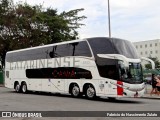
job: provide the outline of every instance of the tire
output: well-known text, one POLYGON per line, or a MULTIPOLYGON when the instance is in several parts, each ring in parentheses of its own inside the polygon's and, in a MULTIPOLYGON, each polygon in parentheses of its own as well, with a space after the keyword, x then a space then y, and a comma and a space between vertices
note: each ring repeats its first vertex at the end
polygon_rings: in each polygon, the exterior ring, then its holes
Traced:
POLYGON ((71 88, 71 95, 74 97, 79 97, 80 95, 80 90, 78 85, 76 84, 74 84, 71 88))
POLYGON ((21 87, 21 89, 23 93, 27 93, 28 89, 27 91, 27 84, 25 83, 23 83, 21 87))
POLYGON ((21 92, 21 87, 18 82, 15 86, 15 90, 18 94, 19 93, 21 92))
POLYGON ((92 85, 88 85, 86 88, 85 93, 86 98, 89 99, 95 99, 96 97, 96 93, 95 89, 92 85))

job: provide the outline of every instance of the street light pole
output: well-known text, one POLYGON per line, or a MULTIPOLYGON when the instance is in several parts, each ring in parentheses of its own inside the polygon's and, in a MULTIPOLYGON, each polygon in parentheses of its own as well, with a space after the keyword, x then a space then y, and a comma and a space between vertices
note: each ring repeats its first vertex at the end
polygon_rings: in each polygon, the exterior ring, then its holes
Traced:
POLYGON ((110 1, 108 0, 108 21, 109 33, 109 38, 111 38, 111 28, 110 15, 110 1))

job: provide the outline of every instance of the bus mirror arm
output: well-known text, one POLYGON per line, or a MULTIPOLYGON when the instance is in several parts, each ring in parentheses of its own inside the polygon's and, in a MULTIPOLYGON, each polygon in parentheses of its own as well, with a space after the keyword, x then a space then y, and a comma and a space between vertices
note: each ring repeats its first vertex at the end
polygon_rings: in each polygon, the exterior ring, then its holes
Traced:
POLYGON ((141 60, 143 60, 147 61, 151 63, 152 69, 155 69, 155 62, 154 61, 150 59, 145 57, 141 57, 141 60))
POLYGON ((127 67, 129 66, 129 64, 127 61, 127 58, 125 56, 118 54, 97 54, 97 56, 102 58, 113 59, 123 61, 123 62, 126 68, 127 67))

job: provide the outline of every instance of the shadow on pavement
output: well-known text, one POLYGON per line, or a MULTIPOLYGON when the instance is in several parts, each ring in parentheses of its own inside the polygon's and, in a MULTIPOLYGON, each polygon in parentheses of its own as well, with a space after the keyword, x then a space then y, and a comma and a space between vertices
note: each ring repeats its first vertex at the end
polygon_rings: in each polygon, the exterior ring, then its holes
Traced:
MULTIPOLYGON (((89 101, 95 101, 104 102, 119 103, 123 103, 121 104, 125 103, 124 104, 128 103, 133 104, 141 104, 145 102, 139 101, 134 101, 138 99, 137 98, 133 98, 133 101, 132 99, 128 100, 128 98, 126 101, 126 98, 121 98, 113 99, 103 98, 97 97, 94 99, 89 101)), ((48 96, 63 97, 70 98, 79 99, 88 100, 90 99, 86 99, 86 98, 87 97, 83 96, 76 98, 72 97, 70 94, 66 94, 54 93, 38 92, 29 92, 26 94, 33 95, 48 96)), ((17 93, 14 91, 8 91, 9 93, 13 93, 17 94, 26 95, 22 93, 17 93)))
POLYGON ((139 99, 149 99, 156 100, 160 100, 160 96, 153 96, 147 95, 149 96, 145 96, 139 99))

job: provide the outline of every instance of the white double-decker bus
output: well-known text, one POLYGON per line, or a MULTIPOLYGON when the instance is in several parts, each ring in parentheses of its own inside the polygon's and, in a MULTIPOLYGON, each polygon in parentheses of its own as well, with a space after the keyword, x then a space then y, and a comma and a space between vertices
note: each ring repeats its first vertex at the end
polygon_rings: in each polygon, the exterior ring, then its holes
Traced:
POLYGON ((5 86, 8 88, 15 88, 16 92, 20 92, 27 93, 27 91, 40 91, 47 92, 60 93, 64 94, 69 93, 74 97, 78 97, 81 95, 85 95, 88 99, 92 99, 96 97, 96 96, 113 98, 120 97, 140 97, 144 95, 145 89, 145 85, 143 81, 142 69, 141 65, 141 61, 137 53, 135 48, 131 42, 125 40, 114 38, 100 37, 92 38, 77 40, 70 41, 47 45, 41 46, 18 50, 7 52, 6 56, 5 67, 5 86))

